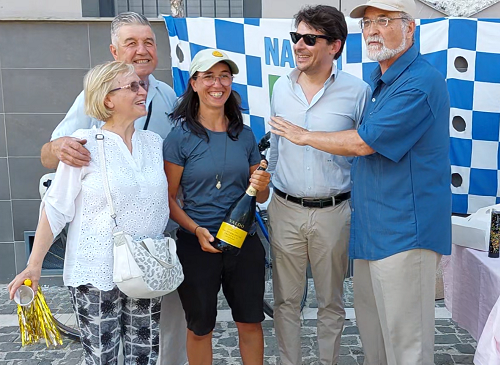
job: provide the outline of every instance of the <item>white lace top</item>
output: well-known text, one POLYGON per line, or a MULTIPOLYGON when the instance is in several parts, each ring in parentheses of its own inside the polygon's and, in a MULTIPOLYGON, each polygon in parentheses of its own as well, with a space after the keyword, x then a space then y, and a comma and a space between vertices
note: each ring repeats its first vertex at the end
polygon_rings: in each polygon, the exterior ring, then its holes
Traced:
MULTIPOLYGON (((113 221, 111 218, 101 178, 98 149, 95 135, 101 131, 95 128, 78 130, 72 136, 87 140, 85 147, 91 152, 91 161, 89 166, 81 168, 72 167, 60 162, 55 177, 42 202, 45 209, 54 237, 70 222, 68 234, 63 277, 65 285, 75 287, 84 284, 90 284, 101 290, 110 290, 115 286, 112 279, 113 263, 112 236, 113 221)), ((132 154, 119 135, 103 130, 107 173, 111 194, 117 216, 118 225, 135 238, 156 237, 163 233, 169 217, 167 182, 163 169, 162 140, 160 136, 150 131, 136 130, 132 138, 132 154)))

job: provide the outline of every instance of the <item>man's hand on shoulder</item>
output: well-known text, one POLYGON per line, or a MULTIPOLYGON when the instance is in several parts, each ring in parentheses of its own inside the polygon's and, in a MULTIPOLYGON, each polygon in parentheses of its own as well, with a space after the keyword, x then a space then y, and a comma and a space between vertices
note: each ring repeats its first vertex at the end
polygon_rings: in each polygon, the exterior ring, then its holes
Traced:
POLYGON ((90 161, 90 153, 84 146, 88 140, 65 136, 54 140, 45 145, 42 149, 41 158, 43 165, 48 168, 56 168, 59 160, 71 166, 76 167, 88 166, 90 161))
POLYGON ((309 131, 292 123, 291 123, 280 117, 271 117, 271 121, 269 121, 270 126, 274 128, 270 130, 272 133, 283 137, 287 139, 291 142, 300 146, 303 146, 307 144, 307 138, 309 131))

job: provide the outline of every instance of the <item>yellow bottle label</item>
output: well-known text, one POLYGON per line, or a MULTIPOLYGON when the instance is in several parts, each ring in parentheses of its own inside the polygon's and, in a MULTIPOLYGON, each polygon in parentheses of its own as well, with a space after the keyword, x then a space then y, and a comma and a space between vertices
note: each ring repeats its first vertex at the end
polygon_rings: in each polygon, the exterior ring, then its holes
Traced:
POLYGON ((247 235, 247 232, 237 227, 225 222, 223 222, 216 236, 218 239, 240 249, 247 235))

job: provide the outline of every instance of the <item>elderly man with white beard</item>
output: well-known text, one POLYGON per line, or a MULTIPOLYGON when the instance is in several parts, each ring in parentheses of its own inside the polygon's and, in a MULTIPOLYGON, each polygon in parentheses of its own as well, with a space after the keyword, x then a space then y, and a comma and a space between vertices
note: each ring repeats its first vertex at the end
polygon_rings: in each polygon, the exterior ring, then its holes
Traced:
POLYGON ((354 259, 354 305, 365 356, 364 365, 433 365, 435 274, 441 255, 451 253, 451 206, 449 144, 449 97, 444 77, 420 55, 414 43, 415 22, 413 17, 417 9, 413 0, 370 0, 367 4, 356 7, 349 16, 359 19, 369 58, 380 63, 371 76, 373 95, 358 129, 335 132, 313 132, 277 118, 271 119, 272 132, 298 145, 309 146, 337 155, 357 156, 352 166, 351 175, 353 180, 350 249, 350 257, 354 259))

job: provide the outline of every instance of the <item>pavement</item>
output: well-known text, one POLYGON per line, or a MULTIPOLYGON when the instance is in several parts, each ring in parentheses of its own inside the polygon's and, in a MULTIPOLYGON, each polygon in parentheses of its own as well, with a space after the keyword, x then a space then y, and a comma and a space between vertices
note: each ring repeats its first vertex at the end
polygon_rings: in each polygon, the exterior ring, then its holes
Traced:
MULTIPOLYGON (((20 341, 15 304, 8 299, 6 285, 0 285, 0 365, 28 364, 33 365, 64 365, 81 364, 83 359, 83 351, 79 342, 72 341, 65 338, 63 345, 56 348, 46 348, 44 343, 22 347, 20 341)), ((468 333, 451 320, 451 315, 446 309, 442 300, 436 302, 435 352, 434 361, 435 365, 473 364, 473 358, 477 343, 468 333)), ((242 364, 241 358, 238 348, 236 325, 231 321, 229 309, 222 295, 219 296, 219 304, 218 321, 213 333, 214 364, 221 365, 242 364)), ((344 285, 344 301, 346 308, 346 318, 341 344, 339 365, 362 365, 364 358, 361 343, 352 305, 352 281, 347 279, 344 285)), ((303 364, 318 365, 318 347, 316 339, 316 322, 317 305, 311 279, 307 305, 303 312, 301 339, 302 345, 303 364)), ((47 301, 55 315, 72 313, 68 291, 65 287, 53 287, 42 287, 47 301)), ((271 365, 278 364, 279 353, 272 319, 268 318, 263 322, 265 347, 263 363, 271 365)))

